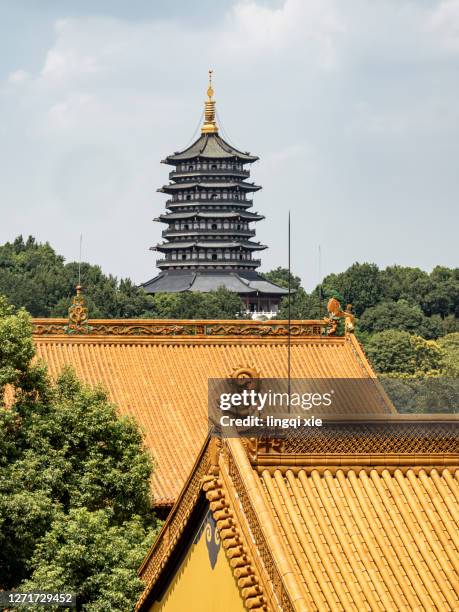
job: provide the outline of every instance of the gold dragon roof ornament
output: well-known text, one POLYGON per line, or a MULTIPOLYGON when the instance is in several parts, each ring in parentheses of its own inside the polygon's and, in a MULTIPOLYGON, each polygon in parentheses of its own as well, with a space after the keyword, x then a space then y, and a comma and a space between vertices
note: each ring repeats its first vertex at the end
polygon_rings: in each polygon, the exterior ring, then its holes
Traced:
POLYGON ((328 324, 328 335, 336 335, 337 330, 340 319, 344 319, 345 334, 353 333, 355 329, 355 318, 352 312, 353 304, 347 304, 346 309, 342 311, 340 301, 335 297, 331 297, 327 304, 328 317, 324 317, 328 324))

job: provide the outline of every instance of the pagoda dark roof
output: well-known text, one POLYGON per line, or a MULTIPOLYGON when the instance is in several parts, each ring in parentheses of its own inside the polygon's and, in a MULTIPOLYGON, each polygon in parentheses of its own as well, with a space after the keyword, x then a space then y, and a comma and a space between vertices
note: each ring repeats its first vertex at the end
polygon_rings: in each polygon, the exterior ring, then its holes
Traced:
POLYGON ((256 191, 262 188, 252 183, 239 182, 233 181, 235 182, 195 182, 173 183, 165 185, 157 191, 164 192, 186 190, 197 187, 210 189, 233 188, 237 187, 247 191, 256 191))
POLYGON ((253 162, 260 159, 256 156, 251 155, 247 152, 242 152, 232 146, 224 140, 215 132, 210 134, 203 134, 191 145, 183 151, 175 153, 166 157, 164 163, 174 164, 179 161, 197 158, 219 159, 228 158, 237 158, 246 162, 253 162))
MULTIPOLYGON (((262 250, 268 247, 267 246, 247 241, 243 241, 214 240, 210 241, 172 241, 158 245, 153 249, 162 251, 179 249, 196 247, 201 248, 230 248, 241 247, 253 250, 262 250)), ((214 230, 216 234, 219 231, 214 230)))
POLYGON ((216 290, 222 286, 229 290, 239 294, 250 295, 261 294, 282 296, 288 294, 288 289, 279 286, 267 281, 256 272, 247 270, 229 271, 213 271, 167 270, 142 285, 147 293, 174 292, 192 291, 205 293, 216 290))
POLYGON ((246 211, 236 212, 238 211, 218 212, 200 212, 195 211, 191 212, 174 212, 166 214, 162 214, 153 220, 158 221, 164 221, 180 219, 201 218, 241 218, 251 220, 260 220, 264 219, 264 216, 259 214, 246 211))

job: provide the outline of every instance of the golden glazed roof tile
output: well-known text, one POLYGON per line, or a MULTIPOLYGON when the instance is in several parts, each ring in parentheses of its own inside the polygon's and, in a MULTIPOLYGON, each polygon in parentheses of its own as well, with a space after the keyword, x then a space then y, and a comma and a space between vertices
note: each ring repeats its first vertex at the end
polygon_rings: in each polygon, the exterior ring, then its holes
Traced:
MULTIPOLYGON (((139 571, 146 586, 137 606, 137 610, 147 610, 161 580, 165 561, 179 544, 163 539, 170 531, 183 530, 193 505, 184 502, 192 491, 197 501, 196 482, 202 482, 222 540, 237 533, 239 549, 243 550, 253 576, 251 583, 259 585, 260 610, 344 610, 406 610, 459 610, 459 456, 457 452, 457 421, 453 416, 428 415, 421 418, 393 415, 388 425, 381 420, 379 441, 375 440, 373 454, 361 453, 362 467, 340 465, 339 454, 335 455, 333 467, 328 456, 317 454, 313 465, 304 456, 276 450, 282 447, 273 442, 271 454, 278 462, 267 463, 267 454, 253 455, 248 444, 236 439, 208 441, 193 471, 160 536, 151 549, 139 571), (436 452, 404 453, 411 443, 406 436, 408 423, 417 434, 420 448, 432 441, 444 441, 436 452), (399 426, 402 431, 393 455, 385 454, 386 441, 399 426), (217 460, 209 459, 218 447, 217 460)), ((346 439, 350 433, 343 430, 346 439)))
POLYGON ((320 609, 343 610, 355 609, 362 610, 420 609, 451 610, 459 606, 459 577, 458 572, 459 550, 458 525, 459 515, 457 474, 445 468, 441 474, 435 470, 416 472, 412 469, 379 472, 375 469, 361 470, 312 472, 288 470, 284 475, 280 470, 264 470, 260 477, 263 493, 277 527, 288 549, 298 582, 305 585, 315 607, 320 609))
MULTIPOLYGON (((73 366, 78 376, 91 385, 102 384, 108 391, 111 400, 118 406, 121 413, 133 416, 145 433, 146 444, 154 458, 153 492, 155 503, 169 505, 174 502, 190 470, 207 433, 207 408, 208 378, 227 378, 235 368, 253 366, 265 378, 287 377, 287 339, 284 334, 285 322, 258 323, 254 322, 128 321, 89 321, 89 333, 65 335, 62 320, 36 320, 34 338, 38 356, 47 363, 51 375, 56 377, 65 365, 73 366), (200 326, 206 326, 203 334, 199 334, 200 326)), ((374 378, 373 373, 354 337, 313 336, 306 322, 292 322, 296 335, 291 339, 292 378, 374 378)), ((392 409, 375 383, 374 390, 354 399, 369 406, 384 402, 388 413, 392 409)), ((314 322, 315 328, 320 329, 321 322, 314 322)))

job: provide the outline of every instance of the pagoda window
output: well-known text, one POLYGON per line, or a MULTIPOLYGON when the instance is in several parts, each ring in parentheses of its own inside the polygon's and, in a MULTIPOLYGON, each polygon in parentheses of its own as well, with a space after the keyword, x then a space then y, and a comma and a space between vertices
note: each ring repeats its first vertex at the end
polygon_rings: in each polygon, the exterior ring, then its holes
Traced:
POLYGON ((192 199, 191 195, 189 194, 186 195, 186 200, 189 201, 192 199))
POLYGON ((184 227, 185 230, 188 230, 189 228, 189 224, 185 224, 184 227))
POLYGON ((218 226, 217 225, 215 222, 213 225, 212 223, 211 229, 216 230, 218 226))
POLYGON ((212 164, 211 168, 212 170, 216 170, 217 169, 217 165, 216 164, 212 164))
POLYGON ((238 231, 239 230, 241 229, 241 225, 239 223, 237 226, 238 231))
POLYGON ((189 171, 193 171, 193 169, 194 169, 192 165, 191 164, 188 168, 189 171))
POLYGON ((211 200, 216 200, 217 198, 217 194, 213 193, 211 195, 211 200))
POLYGON ((211 256, 211 260, 217 260, 217 255, 216 253, 212 253, 211 256))

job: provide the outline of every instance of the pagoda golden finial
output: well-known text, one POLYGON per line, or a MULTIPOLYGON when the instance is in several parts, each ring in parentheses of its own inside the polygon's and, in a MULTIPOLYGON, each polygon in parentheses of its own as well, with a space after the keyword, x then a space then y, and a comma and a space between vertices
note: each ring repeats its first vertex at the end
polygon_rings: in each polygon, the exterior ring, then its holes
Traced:
POLYGON ((213 70, 209 69, 209 85, 207 91, 208 100, 205 101, 204 123, 201 130, 202 134, 213 133, 218 133, 218 128, 216 124, 215 114, 215 100, 213 100, 214 91, 212 85, 212 78, 213 70))

